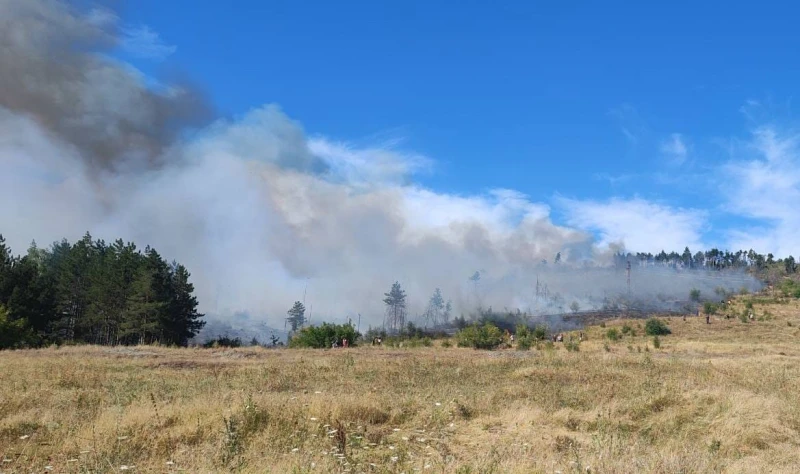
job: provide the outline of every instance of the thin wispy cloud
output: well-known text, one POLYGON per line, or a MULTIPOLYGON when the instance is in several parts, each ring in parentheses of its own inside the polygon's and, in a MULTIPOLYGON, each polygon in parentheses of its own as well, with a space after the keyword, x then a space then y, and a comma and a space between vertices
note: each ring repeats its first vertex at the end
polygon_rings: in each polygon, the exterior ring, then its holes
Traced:
POLYGON ((639 198, 628 199, 614 198, 605 201, 579 200, 560 198, 557 201, 567 217, 567 222, 570 226, 598 234, 600 245, 613 246, 621 246, 632 252, 655 252, 665 249, 680 249, 687 245, 694 249, 704 247, 702 233, 707 227, 707 212, 703 210, 676 208, 639 198))
POLYGON ((629 182, 640 176, 633 173, 624 173, 615 175, 607 173, 596 173, 592 176, 594 180, 607 182, 613 186, 629 182))
POLYGON ((157 32, 146 25, 135 27, 126 27, 122 29, 122 35, 120 39, 120 45, 123 50, 134 56, 145 59, 161 60, 173 54, 177 50, 176 46, 165 43, 157 32))
POLYGON ((643 139, 646 134, 646 127, 636 108, 629 104, 623 104, 609 110, 608 115, 619 124, 620 130, 623 135, 631 145, 636 145, 643 139))
POLYGON ((758 248, 781 255, 800 255, 800 213, 798 209, 800 201, 800 130, 781 130, 771 125, 757 128, 753 131, 751 140, 736 154, 747 158, 728 161, 721 167, 726 180, 722 188, 726 200, 726 209, 729 213, 762 220, 763 224, 746 229, 732 229, 728 231, 729 241, 734 248, 758 248))
POLYGON ((686 161, 689 151, 685 138, 679 133, 674 133, 670 135, 669 139, 662 142, 660 148, 661 153, 673 164, 678 165, 682 164, 686 161))

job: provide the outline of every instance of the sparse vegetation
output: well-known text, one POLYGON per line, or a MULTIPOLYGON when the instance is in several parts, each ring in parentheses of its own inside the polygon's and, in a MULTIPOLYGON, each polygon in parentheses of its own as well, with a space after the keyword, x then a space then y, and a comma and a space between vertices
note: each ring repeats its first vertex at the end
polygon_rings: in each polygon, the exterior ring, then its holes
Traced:
POLYGON ((659 349, 661 346, 660 338, 657 335, 653 337, 653 346, 655 349, 659 349))

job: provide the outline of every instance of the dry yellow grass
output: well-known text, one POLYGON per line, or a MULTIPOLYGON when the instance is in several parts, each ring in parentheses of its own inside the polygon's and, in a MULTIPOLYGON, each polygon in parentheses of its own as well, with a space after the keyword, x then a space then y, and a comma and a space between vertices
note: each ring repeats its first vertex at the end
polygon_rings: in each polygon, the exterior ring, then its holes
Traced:
POLYGON ((389 349, 368 347, 336 350, 194 349, 77 347, 0 353, 0 472, 291 472, 583 473, 800 472, 800 312, 795 302, 789 304, 755 305, 758 318, 768 309, 769 319, 749 323, 717 317, 707 326, 703 317, 669 318, 672 335, 662 337, 660 350, 643 333, 644 321, 615 321, 590 329, 578 352, 567 352, 561 344, 525 352, 513 350, 486 352, 452 348, 389 349), (602 338, 607 328, 629 324, 638 334, 613 343, 602 338))

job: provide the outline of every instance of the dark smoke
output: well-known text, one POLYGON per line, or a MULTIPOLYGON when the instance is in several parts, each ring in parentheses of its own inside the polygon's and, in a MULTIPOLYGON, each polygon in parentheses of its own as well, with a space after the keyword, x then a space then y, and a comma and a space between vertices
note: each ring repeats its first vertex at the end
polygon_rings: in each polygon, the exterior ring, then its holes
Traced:
POLYGON ((167 90, 160 91, 147 87, 139 73, 109 56, 118 43, 119 21, 111 11, 98 9, 81 11, 69 4, 52 0, 1 0, 0 8, 0 105, 11 112, 29 117, 57 137, 76 148, 78 156, 84 159, 90 172, 106 171, 141 170, 163 165, 164 152, 186 127, 203 125, 211 116, 211 109, 199 90, 187 83, 171 85, 167 90))

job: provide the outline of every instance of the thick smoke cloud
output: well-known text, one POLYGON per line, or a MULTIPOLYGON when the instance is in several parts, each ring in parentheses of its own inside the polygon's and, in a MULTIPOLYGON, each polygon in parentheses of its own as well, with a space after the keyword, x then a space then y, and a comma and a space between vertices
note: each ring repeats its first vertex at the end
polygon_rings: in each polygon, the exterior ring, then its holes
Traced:
MULTIPOLYGON (((75 240, 88 230, 97 238, 121 238, 157 248, 164 256, 181 261, 191 270, 202 309, 211 317, 241 324, 259 320, 278 327, 291 303, 305 296, 313 320, 341 320, 363 314, 362 324, 380 324, 383 316, 382 296, 397 279, 409 293, 409 316, 420 314, 436 286, 453 302, 456 314, 481 307, 537 309, 534 289, 537 279, 545 280, 569 302, 579 300, 584 309, 597 304, 599 294, 619 290, 619 282, 602 271, 593 274, 587 267, 609 263, 613 247, 597 247, 588 233, 553 224, 547 206, 530 202, 525 196, 510 190, 495 190, 479 196, 442 195, 413 184, 413 172, 428 165, 427 159, 386 146, 356 149, 321 138, 308 139, 301 126, 271 104, 232 121, 221 119, 197 130, 209 113, 201 95, 185 87, 152 88, 136 70, 105 55, 117 41, 118 18, 106 11, 79 12, 62 3, 48 0, 0 0, 0 180, 0 220, 2 231, 18 253, 35 237, 41 244, 65 237, 75 240), (541 266, 560 252, 565 265, 584 269, 571 275, 541 266), (467 278, 478 270, 483 278, 476 284, 467 278), (185 138, 187 128, 196 132, 185 138)), ((663 279, 637 282, 644 296, 672 292, 684 296, 698 281, 663 279)))

